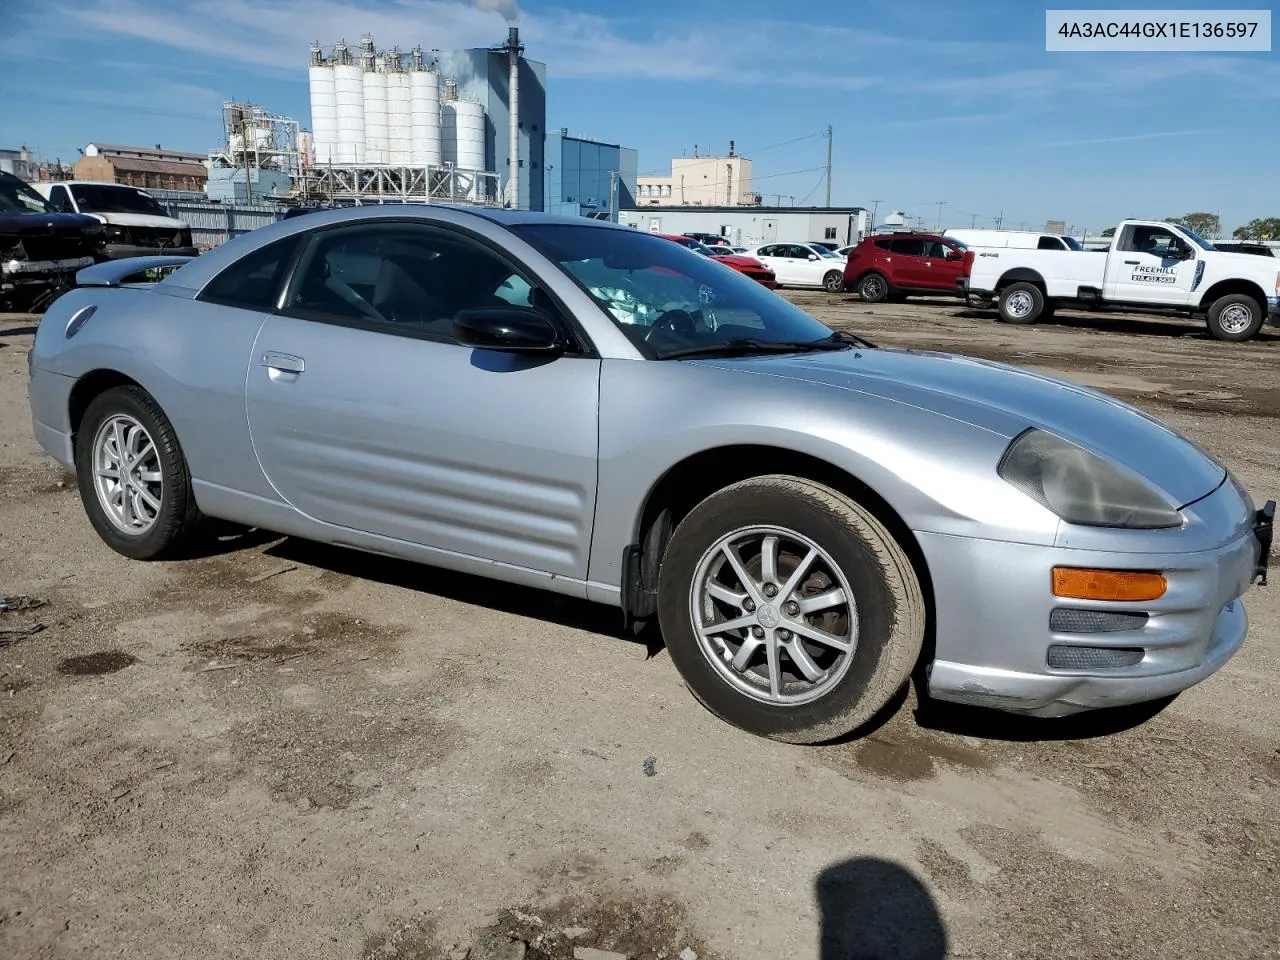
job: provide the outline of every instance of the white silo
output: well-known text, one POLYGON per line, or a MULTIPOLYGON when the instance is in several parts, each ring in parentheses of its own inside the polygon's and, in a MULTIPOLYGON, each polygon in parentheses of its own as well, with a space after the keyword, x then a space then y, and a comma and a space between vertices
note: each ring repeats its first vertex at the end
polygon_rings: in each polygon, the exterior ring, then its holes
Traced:
MULTIPOLYGON (((482 171, 486 168, 485 131, 485 113, 483 105, 478 100, 458 99, 454 104, 457 151, 457 168, 464 171, 482 171)), ((468 174, 464 196, 475 198, 479 185, 479 179, 473 175, 468 174)))
POLYGON ((417 167, 439 165, 442 159, 439 75, 433 70, 428 70, 425 65, 421 47, 417 45, 412 52, 412 65, 410 74, 411 141, 411 153, 410 162, 417 167))
POLYGON ((309 87, 315 163, 320 164, 329 164, 332 149, 337 141, 336 97, 334 66, 324 60, 319 42, 311 45, 311 64, 309 68, 309 87))
POLYGON ((372 37, 367 35, 363 38, 360 62, 362 76, 365 146, 364 162, 370 164, 387 164, 390 158, 389 130, 387 104, 387 76, 374 50, 372 37))
POLYGON ((334 67, 336 103, 337 137, 335 163, 356 164, 365 162, 365 137, 363 81, 360 67, 352 61, 350 50, 343 40, 334 47, 334 67))
POLYGON ((388 122, 390 134, 390 161, 393 165, 406 166, 412 162, 412 146, 413 142, 410 75, 403 71, 399 47, 387 58, 387 94, 388 122))

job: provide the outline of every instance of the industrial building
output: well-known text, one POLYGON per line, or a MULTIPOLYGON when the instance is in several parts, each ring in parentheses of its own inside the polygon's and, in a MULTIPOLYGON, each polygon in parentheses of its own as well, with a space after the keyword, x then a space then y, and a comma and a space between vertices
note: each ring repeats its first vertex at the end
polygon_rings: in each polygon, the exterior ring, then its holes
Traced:
POLYGON ((697 206, 735 206, 760 204, 762 198, 751 190, 751 160, 735 154, 734 142, 730 141, 728 154, 724 156, 698 156, 696 149, 693 157, 672 158, 670 176, 640 176, 637 180, 637 205, 697 206))
POLYGON ((512 27, 503 46, 451 52, 425 51, 419 45, 405 55, 399 47, 379 52, 368 34, 356 51, 340 40, 326 56, 318 43, 312 45, 309 74, 312 126, 309 149, 304 152, 304 193, 365 202, 383 199, 482 203, 541 209, 543 145, 545 133, 545 65, 524 59, 517 28, 512 27))
POLYGON ((150 188, 193 191, 202 190, 207 179, 206 157, 200 154, 164 149, 158 144, 153 148, 90 143, 81 151, 83 155, 74 165, 74 179, 114 182, 145 189, 150 188))
POLYGON ((207 155, 208 177, 204 192, 208 199, 220 202, 250 203, 290 198, 295 184, 301 177, 304 152, 310 148, 295 119, 271 114, 256 104, 228 100, 223 103, 224 142, 221 148, 207 155))
POLYGON ((833 207, 653 206, 643 205, 620 211, 619 223, 652 233, 682 234, 691 232, 715 234, 724 237, 734 246, 754 247, 764 243, 828 241, 841 246, 857 243, 869 231, 869 213, 862 207, 833 207))
POLYGON ((619 210, 634 206, 637 186, 637 151, 633 148, 570 136, 567 128, 546 135, 544 173, 544 210, 549 213, 570 216, 584 216, 615 219, 619 210))

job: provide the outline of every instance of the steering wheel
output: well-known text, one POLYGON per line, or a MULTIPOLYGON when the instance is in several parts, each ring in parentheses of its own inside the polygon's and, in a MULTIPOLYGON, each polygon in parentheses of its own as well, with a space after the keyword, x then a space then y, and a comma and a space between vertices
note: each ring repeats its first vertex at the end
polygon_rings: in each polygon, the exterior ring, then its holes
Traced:
POLYGON ((696 321, 690 313, 681 309, 671 309, 658 316, 645 335, 644 342, 648 343, 656 331, 663 329, 680 336, 692 336, 696 331, 696 321))

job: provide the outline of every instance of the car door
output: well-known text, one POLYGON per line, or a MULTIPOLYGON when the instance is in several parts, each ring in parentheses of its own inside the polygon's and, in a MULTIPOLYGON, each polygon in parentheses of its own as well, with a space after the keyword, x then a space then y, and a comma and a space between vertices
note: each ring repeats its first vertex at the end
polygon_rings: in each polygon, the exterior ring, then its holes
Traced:
POLYGON ((1105 271, 1104 297, 1113 300, 1174 305, 1183 305, 1189 301, 1197 266, 1194 249, 1173 231, 1158 225, 1128 224, 1123 229, 1114 249, 1108 253, 1105 271))
POLYGON ((910 288, 928 287, 930 283, 929 269, 924 266, 925 239, 918 237, 897 237, 891 241, 892 269, 890 279, 893 285, 910 288))
POLYGON ((799 286, 821 286, 823 276, 828 269, 827 262, 814 251, 802 244, 786 244, 784 250, 788 273, 794 278, 790 282, 799 286))
POLYGON ((600 362, 582 350, 551 359, 472 349, 455 342, 451 318, 463 308, 545 299, 536 277, 477 238, 451 227, 419 221, 370 220, 318 231, 307 241, 279 311, 266 319, 256 341, 246 383, 250 433, 261 467, 278 494, 300 512, 325 523, 499 563, 585 579, 596 486, 600 362))
POLYGON ((768 267, 775 272, 776 281, 780 284, 785 284, 789 282, 786 258, 784 256, 786 245, 782 244, 768 244, 757 249, 754 256, 768 267))
POLYGON ((963 270, 963 254, 960 248, 940 239, 925 240, 924 257, 924 266, 926 273, 927 287, 947 292, 957 292, 957 282, 963 270))

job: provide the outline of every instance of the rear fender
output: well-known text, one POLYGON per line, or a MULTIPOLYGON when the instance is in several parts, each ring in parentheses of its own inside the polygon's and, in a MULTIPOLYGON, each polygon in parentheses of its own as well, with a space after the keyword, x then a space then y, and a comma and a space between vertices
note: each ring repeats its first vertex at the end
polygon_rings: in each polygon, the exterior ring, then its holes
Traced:
MULTIPOLYGON (((189 256, 144 256, 108 261, 84 268, 76 273, 76 285, 82 287, 119 287, 123 281, 145 274, 149 270, 180 266, 196 258, 189 256)), ((143 279, 143 283, 154 282, 143 279)))

